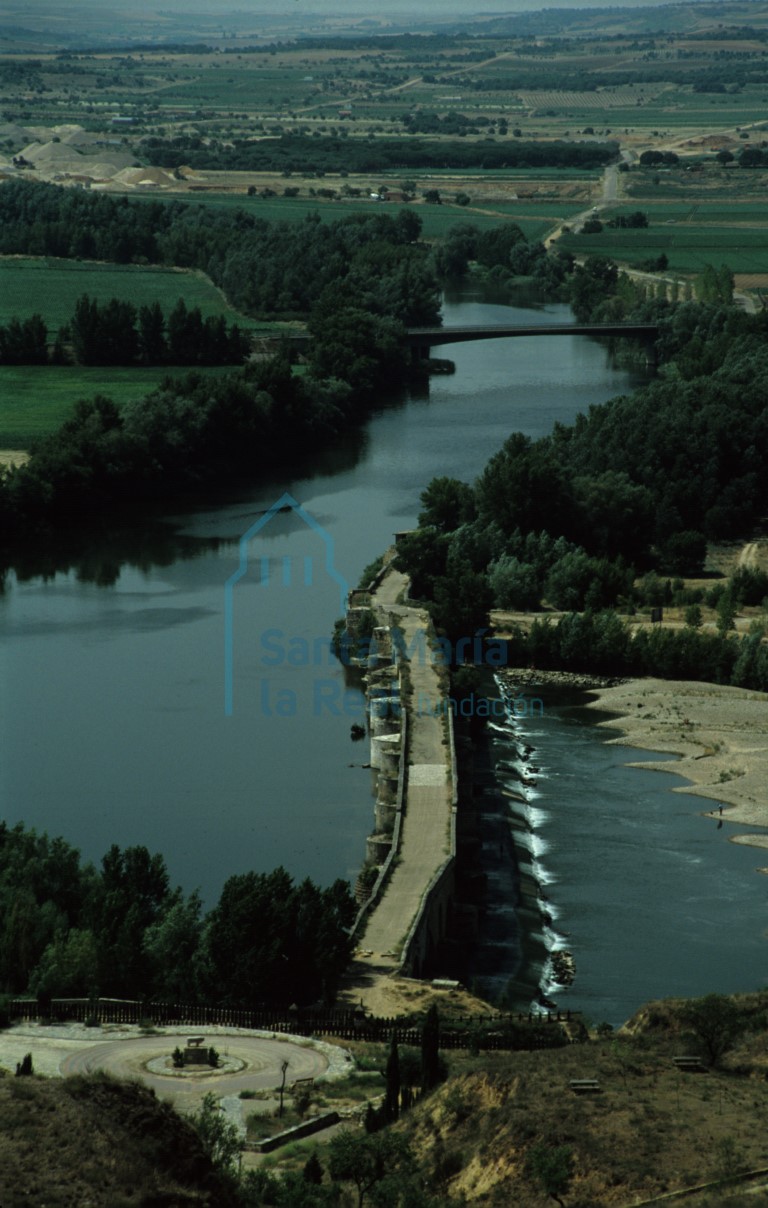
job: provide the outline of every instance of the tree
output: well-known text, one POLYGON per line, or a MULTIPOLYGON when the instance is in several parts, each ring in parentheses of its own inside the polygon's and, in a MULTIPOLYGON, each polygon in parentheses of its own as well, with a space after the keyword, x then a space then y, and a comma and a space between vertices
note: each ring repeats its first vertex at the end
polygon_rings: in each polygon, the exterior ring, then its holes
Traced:
POLYGON ((101 876, 94 886, 86 910, 99 949, 99 983, 101 992, 118 995, 139 996, 151 984, 150 965, 144 946, 145 932, 162 918, 167 910, 180 899, 180 890, 172 891, 164 860, 161 854, 151 855, 145 846, 130 847, 123 850, 113 844, 103 858, 101 876))
POLYGON ((163 363, 167 356, 167 346, 165 336, 165 321, 159 302, 155 301, 150 305, 142 305, 139 312, 138 351, 141 361, 148 365, 157 365, 163 363))
POLYGON ((149 963, 151 983, 155 997, 177 1002, 197 1000, 201 979, 200 960, 202 929, 200 896, 195 891, 188 899, 175 901, 156 921, 148 926, 143 933, 142 946, 149 963))
POLYGON ((402 1136, 386 1131, 382 1131, 359 1136, 345 1130, 333 1137, 328 1148, 331 1179, 353 1182, 357 1190, 357 1208, 362 1208, 366 1195, 386 1178, 394 1174, 406 1173, 413 1165, 413 1157, 407 1140, 402 1136))
POLYGON ((316 1152, 313 1152, 308 1159, 303 1168, 302 1175, 305 1182, 316 1186, 321 1184, 323 1179, 323 1167, 318 1157, 316 1152))
POLYGON ((432 480, 421 494, 423 509, 419 514, 419 523, 421 527, 432 526, 444 533, 451 532, 463 524, 472 521, 475 517, 474 494, 470 486, 459 480, 447 477, 439 477, 432 480))
POLYGON ((573 1174, 573 1151, 567 1146, 550 1146, 543 1144, 536 1144, 529 1154, 526 1163, 528 1173, 540 1183, 546 1193, 558 1202, 558 1204, 563 1205, 562 1195, 566 1192, 573 1174))
POLYGON ((489 268, 499 265, 509 268, 511 264, 511 258, 518 245, 524 246, 526 242, 524 233, 517 223, 507 222, 496 227, 490 228, 478 233, 476 243, 476 258, 479 263, 489 268))
POLYGON ((277 1003, 286 1006, 294 1002, 333 1001, 338 981, 350 958, 352 943, 348 932, 357 910, 347 882, 339 880, 323 891, 307 879, 297 887, 283 867, 268 874, 249 873, 233 876, 225 883, 220 900, 205 920, 204 952, 208 970, 208 992, 219 1001, 232 1004, 277 1003))
POLYGON ((451 551, 447 560, 445 574, 434 584, 434 615, 437 624, 446 630, 451 642, 456 643, 463 638, 472 639, 477 631, 488 627, 488 611, 492 603, 492 593, 485 574, 474 570, 468 559, 451 551))
POLYGON ((439 1041, 439 1015, 436 1005, 432 1004, 429 1008, 421 1032, 421 1075, 422 1089, 427 1092, 434 1088, 440 1080, 439 1041))
POLYGON ((717 628, 719 633, 724 636, 733 628, 736 616, 736 607, 732 592, 729 588, 721 596, 717 605, 717 628))
POLYGON ((73 349, 76 360, 82 364, 91 364, 96 363, 99 333, 99 311, 97 301, 84 294, 76 302, 74 316, 70 326, 73 349))
POLYGON ((190 1121, 199 1134, 205 1151, 214 1166, 222 1172, 234 1174, 242 1147, 237 1128, 224 1114, 218 1103, 215 1095, 210 1092, 204 1095, 199 1111, 190 1116, 190 1121))
POLYGON ((386 1087, 383 1108, 388 1121, 396 1121, 399 1115, 400 1097, 400 1076, 398 1048, 395 1035, 393 1032, 385 1071, 386 1087))
POLYGON ((682 1012, 682 1019, 690 1028, 699 1042, 710 1065, 716 1065, 722 1057, 732 1046, 737 1036, 743 1031, 745 1026, 738 1009, 734 1001, 725 995, 711 994, 702 998, 693 1000, 685 1006, 682 1012))
POLYGON ((489 566, 489 581, 493 594, 495 608, 508 609, 535 610, 540 605, 541 587, 535 567, 531 564, 523 562, 513 555, 505 555, 489 566))
POLYGON ((60 933, 52 944, 48 945, 30 979, 30 989, 34 994, 46 996, 90 996, 98 991, 98 949, 92 931, 75 928, 65 933, 60 933))

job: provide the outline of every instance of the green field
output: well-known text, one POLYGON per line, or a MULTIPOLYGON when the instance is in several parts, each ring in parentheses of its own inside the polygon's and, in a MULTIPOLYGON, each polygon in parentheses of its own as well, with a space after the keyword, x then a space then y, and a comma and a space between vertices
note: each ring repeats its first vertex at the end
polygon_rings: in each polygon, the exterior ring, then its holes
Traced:
MULTIPOLYGON (((477 204, 481 212, 454 205, 451 199, 459 189, 455 185, 451 190, 443 189, 446 200, 444 204, 376 203, 367 197, 329 200, 301 196, 296 198, 250 198, 241 194, 211 194, 195 195, 189 202, 215 208, 242 209, 270 222, 304 222, 309 214, 318 214, 322 222, 335 222, 356 214, 385 214, 394 218, 403 208, 415 213, 422 219, 422 234, 425 239, 442 238, 453 225, 469 222, 481 228, 497 226, 515 216, 512 212, 513 203, 503 203, 498 206, 478 200, 477 204)), ((519 223, 525 232, 527 221, 535 239, 539 237, 539 231, 548 229, 550 224, 540 217, 530 219, 523 216, 519 223)), ((527 203, 528 212, 538 215, 543 212, 545 204, 527 203)), ((166 194, 142 194, 157 200, 169 200, 166 194)), ((577 203, 566 208, 566 213, 575 213, 580 207, 577 203)), ((331 178, 328 187, 339 188, 336 180, 331 178)))
POLYGON ((581 257, 601 255, 632 265, 666 253, 671 271, 700 272, 706 264, 726 264, 736 273, 768 273, 768 228, 762 230, 729 226, 699 226, 692 224, 654 225, 647 229, 635 230, 605 230, 596 235, 565 234, 558 240, 558 246, 581 257))
MULTIPOLYGON (((0 449, 27 449, 31 441, 55 429, 66 419, 76 401, 102 394, 121 404, 144 396, 152 390, 168 375, 185 375, 190 369, 62 366, 0 366, 0 449)), ((227 367, 195 370, 206 375, 219 375, 228 371, 227 367)))
POLYGON ((72 317, 76 299, 85 293, 103 303, 114 296, 138 306, 158 301, 166 312, 171 309, 182 296, 188 307, 199 307, 204 317, 223 314, 229 319, 249 328, 266 326, 238 313, 226 303, 222 295, 204 274, 161 267, 105 264, 95 262, 39 258, 1 257, 0 262, 0 323, 7 323, 12 316, 26 317, 36 312, 41 314, 52 333, 72 317))

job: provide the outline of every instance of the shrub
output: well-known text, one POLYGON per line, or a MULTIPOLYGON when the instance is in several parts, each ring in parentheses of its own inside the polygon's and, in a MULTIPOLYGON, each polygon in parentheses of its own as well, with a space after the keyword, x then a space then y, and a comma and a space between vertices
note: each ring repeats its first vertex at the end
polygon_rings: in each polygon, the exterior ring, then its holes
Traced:
POLYGON ((17 1063, 15 1072, 17 1077, 22 1076, 32 1076, 34 1072, 33 1067, 33 1062, 31 1053, 27 1053, 20 1063, 17 1063))

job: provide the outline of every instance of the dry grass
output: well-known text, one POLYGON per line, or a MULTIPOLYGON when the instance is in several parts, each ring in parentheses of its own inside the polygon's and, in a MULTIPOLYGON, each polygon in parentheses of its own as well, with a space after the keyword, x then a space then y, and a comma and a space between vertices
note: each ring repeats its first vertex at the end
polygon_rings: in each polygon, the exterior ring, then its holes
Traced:
POLYGON ((150 1091, 136 1083, 121 1083, 105 1077, 74 1077, 65 1081, 7 1077, 0 1079, 0 1204, 5 1208, 34 1204, 52 1208, 135 1208, 145 1204, 229 1206, 236 1203, 206 1157, 195 1132, 170 1106, 160 1103, 150 1091))
MULTIPOLYGON (((672 1064, 672 1054, 687 1052, 685 1040, 668 1037, 611 1038, 554 1052, 499 1054, 483 1059, 452 1059, 453 1068, 468 1067, 415 1109, 407 1124, 432 1191, 486 1205, 522 1204, 535 1208, 552 1202, 526 1171, 527 1158, 534 1146, 568 1146, 574 1156, 574 1177, 566 1199, 569 1208, 628 1205, 665 1192, 718 1179, 727 1173, 763 1167, 768 1163, 768 1101, 764 1093, 765 1036, 750 1041, 759 1051, 751 1055, 749 1045, 734 1053, 727 1068, 682 1074, 672 1064), (579 1096, 569 1088, 570 1078, 599 1078, 601 1092, 579 1096)), ((716 1191, 711 1204, 724 1203, 716 1191)))

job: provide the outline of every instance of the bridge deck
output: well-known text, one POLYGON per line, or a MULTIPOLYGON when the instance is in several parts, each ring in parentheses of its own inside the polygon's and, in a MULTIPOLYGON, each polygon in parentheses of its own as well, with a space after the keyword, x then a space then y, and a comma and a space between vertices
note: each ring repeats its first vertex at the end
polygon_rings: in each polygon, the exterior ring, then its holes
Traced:
MULTIPOLYGON (((574 336, 620 336, 651 341, 658 337, 658 324, 609 323, 583 324, 565 323, 567 324, 493 325, 480 325, 413 327, 406 329, 405 340, 411 347, 426 347, 479 340, 521 337, 574 336)), ((289 345, 297 349, 308 347, 311 337, 303 333, 285 337, 289 345)))

